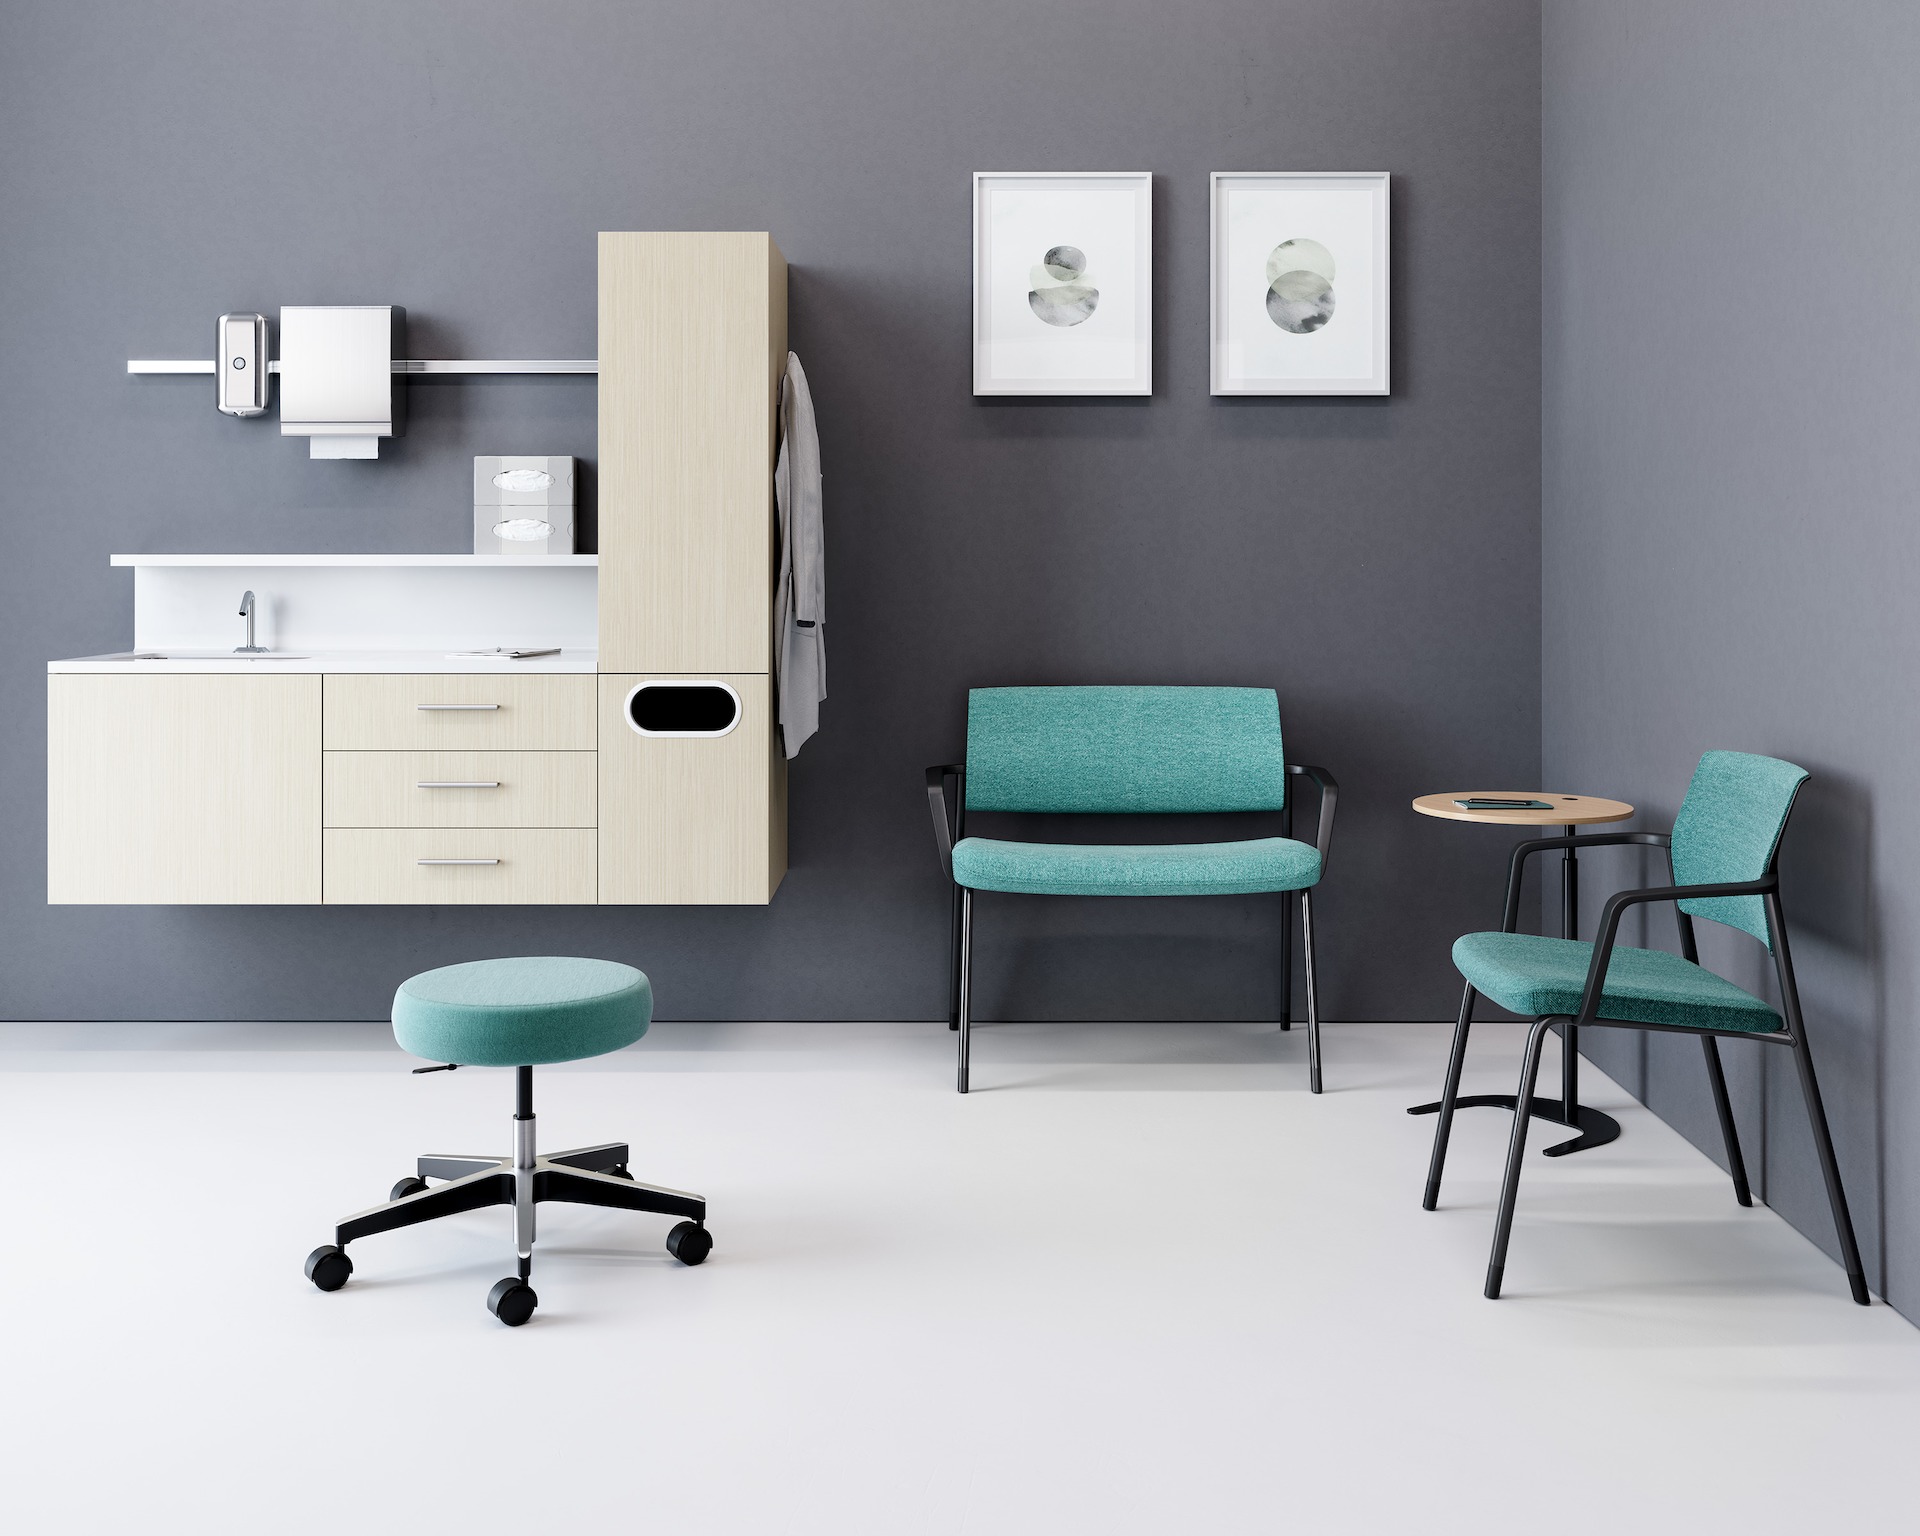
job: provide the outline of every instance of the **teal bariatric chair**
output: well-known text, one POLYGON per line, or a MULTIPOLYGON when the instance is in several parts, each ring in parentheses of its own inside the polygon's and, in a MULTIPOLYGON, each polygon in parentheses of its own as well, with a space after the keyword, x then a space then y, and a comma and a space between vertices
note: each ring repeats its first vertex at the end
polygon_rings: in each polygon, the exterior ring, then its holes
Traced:
POLYGON ((501 1322, 518 1327, 530 1318, 539 1300, 530 1285, 536 1203, 556 1201, 680 1217, 665 1239, 668 1252, 685 1265, 700 1265, 712 1250, 703 1197, 635 1182, 628 1170, 628 1144, 603 1143, 540 1156, 536 1150, 532 1089, 533 1065, 585 1059, 622 1049, 646 1035, 652 1016, 650 980, 634 967, 602 960, 561 957, 525 957, 457 964, 415 975, 400 986, 391 1011, 395 1037, 404 1051, 444 1065, 414 1069, 426 1073, 463 1066, 513 1067, 517 1088, 512 1152, 501 1156, 435 1154, 419 1157, 415 1174, 395 1183, 389 1200, 340 1221, 333 1242, 316 1249, 306 1259, 306 1277, 324 1292, 344 1287, 355 1268, 345 1248, 361 1238, 455 1214, 502 1205, 511 1206, 518 1270, 492 1287, 486 1305, 501 1322))
MULTIPOLYGON (((974 689, 970 691, 965 762, 928 768, 926 782, 939 857, 953 884, 948 1024, 958 1035, 957 1088, 969 1091, 973 898, 977 892, 1096 896, 1193 896, 1297 892, 1300 898, 1311 1092, 1322 1091, 1311 891, 1325 872, 1338 788, 1325 769, 1285 763, 1277 696, 1271 688, 1058 686, 974 689), (1002 840, 966 835, 969 811, 1062 814, 1278 813, 1281 835, 1245 841, 1155 845, 1059 844, 1002 840), (1318 789, 1314 844, 1292 839, 1290 777, 1310 777, 1318 789)), ((1291 1023, 1291 925, 1283 915, 1279 944, 1283 1030, 1291 1023)))
MULTIPOLYGON (((1867 1306, 1869 1294, 1808 1045, 1778 890, 1776 865, 1779 840, 1807 771, 1777 758, 1710 750, 1700 760, 1670 834, 1616 833, 1522 841, 1513 854, 1503 931, 1463 935, 1451 951, 1466 986, 1447 1069, 1423 1205, 1435 1210, 1476 995, 1532 1020, 1516 1102, 1531 1105, 1546 1033, 1554 1025, 1615 1027, 1693 1035, 1700 1039, 1737 1201, 1747 1207, 1751 1199, 1716 1040, 1751 1040, 1785 1046, 1795 1060, 1853 1300, 1867 1306), (1517 933, 1521 878, 1527 858, 1546 849, 1641 844, 1667 848, 1674 885, 1617 892, 1604 906, 1595 943, 1517 933), (1751 934, 1769 950, 1781 999, 1781 1011, 1699 965, 1692 919, 1708 919, 1751 934), (1649 902, 1674 905, 1681 954, 1617 945, 1618 924, 1628 908, 1649 902)), ((1484 1293, 1491 1300, 1500 1295, 1530 1116, 1516 1109, 1484 1293)))

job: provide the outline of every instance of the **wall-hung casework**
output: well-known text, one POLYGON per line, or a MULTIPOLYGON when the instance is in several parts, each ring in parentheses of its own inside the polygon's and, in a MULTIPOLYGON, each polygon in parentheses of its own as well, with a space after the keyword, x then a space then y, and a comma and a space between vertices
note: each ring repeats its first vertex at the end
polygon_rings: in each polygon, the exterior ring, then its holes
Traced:
MULTIPOLYGON (((499 525, 541 521, 548 552, 388 556, 132 555, 114 561, 135 568, 134 651, 48 664, 48 898, 52 903, 603 904, 761 904, 770 900, 786 869, 785 757, 777 750, 772 679, 776 395, 786 358, 786 263, 766 233, 608 233, 599 238, 599 359, 560 365, 458 364, 460 370, 599 372, 599 556, 570 554, 571 461, 483 461, 475 471, 476 542, 509 540, 499 525), (236 601, 245 588, 263 646, 242 652, 236 601)), ((369 389, 337 394, 331 422, 377 427, 395 332, 384 311, 345 376, 369 389)), ((228 317, 218 340, 253 365, 265 355, 267 324, 228 317)), ((230 388, 222 377, 215 402, 230 415, 260 414, 266 394, 230 388)), ((290 389, 282 371, 282 412, 317 421, 316 395, 290 389)), ((134 370, 213 372, 196 364, 134 370)))
POLYGON ((1152 392, 1152 181, 1150 173, 977 173, 974 178, 974 395, 1146 395, 1152 392))
POLYGON ((1211 179, 1211 393, 1218 395, 1282 395, 1387 394, 1389 390, 1389 176, 1385 173, 1241 173, 1215 173, 1211 179))

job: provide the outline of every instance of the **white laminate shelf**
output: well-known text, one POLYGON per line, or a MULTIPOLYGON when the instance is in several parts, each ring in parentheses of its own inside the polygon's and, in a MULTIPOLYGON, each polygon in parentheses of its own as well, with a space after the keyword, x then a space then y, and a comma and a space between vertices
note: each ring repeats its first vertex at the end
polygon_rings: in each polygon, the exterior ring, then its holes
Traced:
POLYGON ((109 558, 113 567, 244 567, 248 568, 303 567, 375 568, 428 567, 463 569, 540 569, 597 567, 597 553, 523 558, 494 555, 426 554, 115 554, 109 558))

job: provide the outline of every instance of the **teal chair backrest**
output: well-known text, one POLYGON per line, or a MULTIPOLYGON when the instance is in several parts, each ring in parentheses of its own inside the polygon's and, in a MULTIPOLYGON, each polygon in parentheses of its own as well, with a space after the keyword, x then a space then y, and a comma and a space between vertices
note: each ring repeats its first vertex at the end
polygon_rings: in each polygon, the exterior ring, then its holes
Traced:
MULTIPOLYGON (((1800 787, 1810 776, 1805 769, 1778 759, 1730 751, 1710 751, 1702 755, 1672 830, 1671 854, 1674 877, 1678 884, 1728 883, 1758 880, 1772 867, 1779 840, 1800 787)), ((1771 946, 1764 901, 1759 895, 1685 899, 1678 904, 1686 913, 1744 930, 1771 946)))
POLYGON ((1156 813, 1274 811, 1284 807, 1286 778, 1277 696, 1272 689, 1207 687, 1058 686, 974 689, 970 692, 966 760, 966 805, 971 810, 1072 813, 1156 813))

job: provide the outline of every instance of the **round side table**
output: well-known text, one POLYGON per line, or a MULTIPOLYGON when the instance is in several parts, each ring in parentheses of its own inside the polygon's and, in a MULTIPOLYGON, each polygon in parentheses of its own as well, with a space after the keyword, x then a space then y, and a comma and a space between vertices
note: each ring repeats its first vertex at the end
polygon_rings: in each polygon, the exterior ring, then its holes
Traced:
MULTIPOLYGON (((1624 821, 1636 813, 1632 804, 1600 797, 1536 791, 1455 791, 1420 796, 1411 803, 1417 813, 1442 819, 1505 826, 1562 828, 1562 837, 1575 838, 1577 826, 1624 821), (1465 808, 1455 802, 1474 798, 1546 801, 1546 807, 1504 808, 1465 808)), ((1609 1143, 1621 1134, 1617 1120, 1578 1101, 1578 1063, 1577 1030, 1563 1025, 1562 1093, 1558 1100, 1535 1096, 1527 1108, 1532 1116, 1579 1130, 1579 1136, 1544 1150, 1547 1156, 1560 1156, 1609 1143)), ((1568 939, 1578 938, 1578 875, 1576 846, 1569 842, 1564 848, 1561 873, 1562 933, 1568 939)), ((1519 1099, 1513 1094, 1467 1095, 1456 1100, 1456 1107, 1498 1107, 1518 1111, 1519 1099)), ((1409 1108, 1409 1114, 1438 1113, 1438 1101, 1409 1108)))

